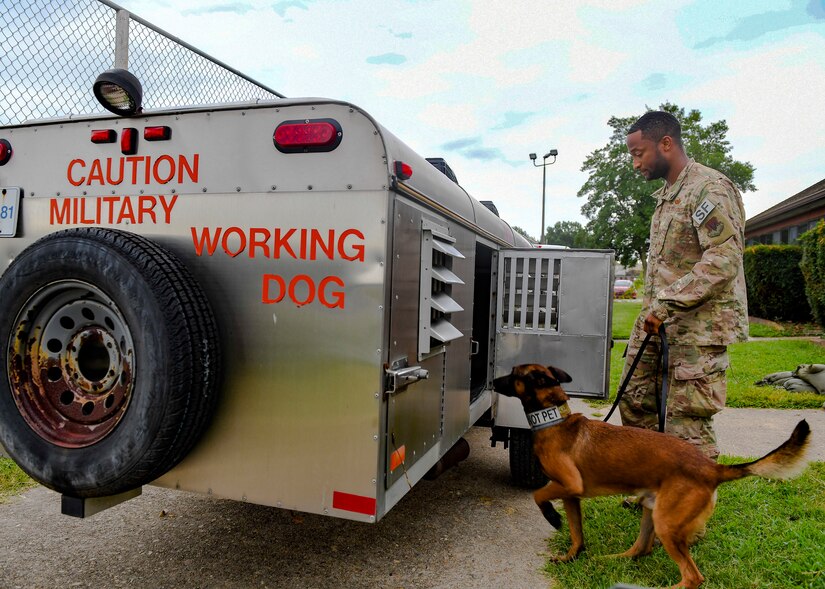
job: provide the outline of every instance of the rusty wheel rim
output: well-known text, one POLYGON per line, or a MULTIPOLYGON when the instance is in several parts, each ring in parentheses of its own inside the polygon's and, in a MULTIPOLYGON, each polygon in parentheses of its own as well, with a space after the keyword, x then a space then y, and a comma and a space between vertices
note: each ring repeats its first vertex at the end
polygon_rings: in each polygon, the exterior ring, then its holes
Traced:
POLYGON ((9 346, 9 378, 16 405, 28 425, 41 437, 51 443, 65 448, 81 448, 97 443, 113 431, 127 410, 134 386, 134 348, 130 330, 122 314, 113 301, 98 288, 82 281, 64 280, 43 287, 29 299, 19 313, 9 346))

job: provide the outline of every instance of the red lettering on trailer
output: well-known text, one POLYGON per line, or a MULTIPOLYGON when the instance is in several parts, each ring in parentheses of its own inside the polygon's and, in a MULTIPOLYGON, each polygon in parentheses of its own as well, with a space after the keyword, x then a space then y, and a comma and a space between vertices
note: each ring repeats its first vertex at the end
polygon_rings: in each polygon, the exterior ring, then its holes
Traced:
POLYGON ((270 229, 259 227, 244 229, 237 227, 190 227, 194 247, 197 255, 214 255, 220 245, 222 252, 230 257, 235 257, 246 251, 249 258, 260 256, 274 259, 291 258, 297 260, 335 259, 336 255, 341 260, 356 262, 364 262, 365 250, 363 233, 356 229, 350 228, 339 233, 333 229, 324 231, 313 228, 278 228, 270 229), (236 236, 233 241, 229 236, 236 236))
MULTIPOLYGON (((319 259, 340 260, 346 262, 364 262, 365 256, 364 234, 358 229, 350 228, 339 232, 334 229, 321 230, 314 228, 272 228, 254 227, 246 229, 238 227, 194 227, 190 228, 195 255, 200 256, 211 256, 222 253, 230 258, 235 258, 246 252, 249 258, 263 257, 269 259, 291 258, 296 260, 315 261, 319 259)), ((288 300, 299 307, 317 302, 330 309, 344 309, 346 301, 346 285, 343 279, 337 275, 325 276, 319 280, 308 274, 300 274, 290 277, 273 274, 263 274, 261 286, 261 304, 275 304, 288 300)))
POLYGON ((310 276, 305 274, 300 274, 291 278, 288 283, 282 276, 274 274, 263 274, 262 281, 261 303, 266 304, 276 304, 287 298, 299 308, 314 302, 317 294, 318 301, 327 308, 345 308, 345 283, 339 276, 326 276, 316 284, 315 280, 310 276))
POLYGON ((86 161, 80 158, 72 159, 69 163, 66 171, 67 179, 72 186, 90 185, 120 185, 126 178, 133 185, 140 183, 149 184, 153 181, 159 184, 166 184, 175 179, 178 184, 182 184, 186 181, 198 182, 199 170, 199 154, 195 153, 188 157, 182 154, 175 156, 164 154, 154 159, 150 156, 130 156, 117 158, 95 159, 87 166, 86 161), (118 178, 113 178, 113 170, 117 170, 118 178), (104 164, 106 172, 104 176, 104 164))
POLYGON ((244 231, 237 227, 229 227, 224 233, 221 243, 223 249, 228 256, 235 257, 244 251, 245 251, 247 243, 246 234, 244 231), (234 251, 231 249, 230 236, 233 235, 237 235, 238 237, 237 243, 238 243, 237 247, 234 251))
POLYGON ((343 309, 345 306, 345 295, 343 290, 330 291, 328 287, 330 283, 334 283, 342 289, 346 286, 342 279, 336 276, 328 276, 321 280, 318 291, 319 300, 321 304, 329 308, 339 308, 343 309), (328 295, 332 295, 333 300, 327 299, 328 295))
POLYGON ((49 225, 68 225, 87 224, 91 225, 145 224, 159 224, 159 220, 168 226, 171 222, 171 217, 178 195, 167 196, 163 195, 141 195, 136 197, 126 196, 109 196, 92 198, 70 197, 50 199, 49 216, 49 225), (158 210, 158 203, 162 212, 158 210))

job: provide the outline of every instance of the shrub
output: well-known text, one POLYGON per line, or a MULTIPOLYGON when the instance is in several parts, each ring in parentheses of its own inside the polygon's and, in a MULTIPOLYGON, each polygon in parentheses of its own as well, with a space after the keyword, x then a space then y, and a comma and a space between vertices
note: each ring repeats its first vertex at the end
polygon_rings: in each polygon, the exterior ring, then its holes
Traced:
POLYGON ((746 248, 744 254, 744 267, 747 289, 749 313, 757 317, 768 319, 801 322, 811 320, 811 309, 805 292, 805 280, 799 265, 802 258, 802 247, 794 245, 759 245, 746 248))
POLYGON ((825 222, 820 221, 817 227, 803 234, 800 241, 803 252, 800 268, 805 280, 805 288, 807 299, 815 320, 820 325, 825 327, 825 222))

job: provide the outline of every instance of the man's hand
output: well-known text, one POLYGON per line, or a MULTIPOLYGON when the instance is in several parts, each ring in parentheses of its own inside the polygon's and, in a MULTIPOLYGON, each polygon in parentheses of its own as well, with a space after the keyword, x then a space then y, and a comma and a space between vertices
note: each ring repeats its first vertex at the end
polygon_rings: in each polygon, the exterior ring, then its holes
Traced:
POLYGON ((649 334, 658 335, 659 329, 663 322, 654 315, 650 313, 646 318, 644 322, 644 331, 649 334))

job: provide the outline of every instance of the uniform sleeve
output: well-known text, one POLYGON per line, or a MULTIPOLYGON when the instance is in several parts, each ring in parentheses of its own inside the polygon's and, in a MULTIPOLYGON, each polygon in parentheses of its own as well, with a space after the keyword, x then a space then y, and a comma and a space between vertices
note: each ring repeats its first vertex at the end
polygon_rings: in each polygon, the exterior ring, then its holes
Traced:
POLYGON ((675 313, 692 309, 701 305, 719 294, 736 278, 740 267, 743 249, 743 236, 744 213, 738 191, 727 179, 719 179, 708 183, 699 193, 698 198, 690 204, 693 208, 691 218, 702 252, 701 258, 687 274, 657 293, 650 312, 663 321, 675 313))

